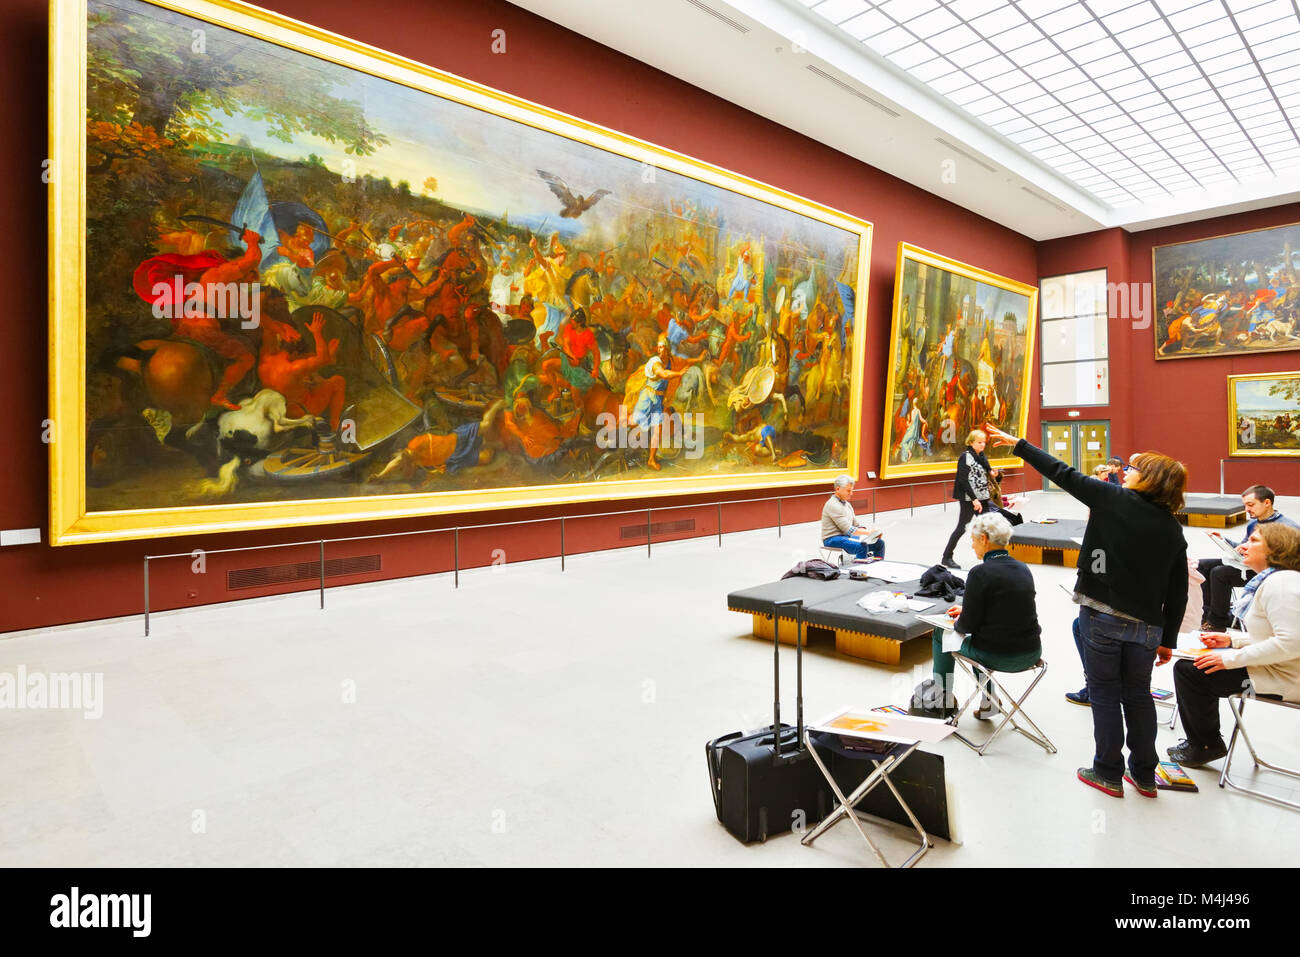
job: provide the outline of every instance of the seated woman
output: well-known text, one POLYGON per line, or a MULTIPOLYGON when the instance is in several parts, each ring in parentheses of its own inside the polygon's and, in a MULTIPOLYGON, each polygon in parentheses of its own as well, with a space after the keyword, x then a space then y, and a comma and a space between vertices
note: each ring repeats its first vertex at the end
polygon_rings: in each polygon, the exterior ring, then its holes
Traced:
POLYGON ((1208 652, 1192 660, 1179 660, 1173 669, 1176 698, 1187 738, 1167 752, 1172 759, 1187 767, 1199 767, 1224 756, 1228 752, 1220 732, 1220 698, 1253 689, 1255 696, 1300 702, 1300 530, 1277 523, 1258 524, 1245 544, 1244 564, 1257 574, 1246 584, 1233 612, 1244 624, 1246 634, 1204 634, 1203 644, 1224 651, 1208 652))
MULTIPOLYGON (((959 653, 993 671, 1014 672, 1026 670, 1041 658, 1040 628, 1036 611, 1034 582, 1028 566, 1010 556, 1005 547, 1012 534, 1012 525, 999 513, 978 515, 970 521, 969 530, 972 546, 981 563, 973 567, 967 575, 963 604, 949 610, 948 614, 957 619, 955 629, 965 636, 959 653)), ((952 655, 942 650, 942 629, 936 629, 933 638, 933 672, 935 684, 943 689, 947 710, 956 707, 952 689, 954 662, 952 655)), ((996 701, 985 695, 974 716, 984 720, 999 710, 996 701)))

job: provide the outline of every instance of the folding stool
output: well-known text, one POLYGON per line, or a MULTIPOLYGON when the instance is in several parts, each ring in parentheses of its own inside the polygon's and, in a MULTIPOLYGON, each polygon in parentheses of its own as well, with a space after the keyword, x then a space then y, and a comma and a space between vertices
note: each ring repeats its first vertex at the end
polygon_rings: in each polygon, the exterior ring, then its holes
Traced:
POLYGON ((1239 693, 1228 697, 1228 702, 1235 719, 1235 725, 1224 761, 1219 781, 1220 788, 1227 786, 1277 804, 1300 810, 1300 803, 1273 796, 1260 790, 1246 787, 1233 781, 1230 776, 1230 767, 1239 735, 1246 744, 1256 769, 1262 767, 1295 779, 1300 779, 1300 770, 1291 769, 1269 763, 1261 759, 1255 750, 1246 730, 1244 719, 1244 705, 1248 697, 1258 703, 1278 706, 1300 712, 1300 704, 1281 700, 1258 697, 1239 693))
POLYGON ((1023 708, 1024 703, 1046 672, 1048 666, 1041 658, 1034 664, 1020 672, 1032 671, 1036 673, 1031 683, 1018 698, 1010 693, 997 679, 994 672, 959 652, 951 652, 953 658, 975 681, 977 688, 950 720, 955 727, 970 705, 984 692, 984 681, 990 683, 1003 700, 1011 703, 1002 705, 1002 719, 987 739, 980 744, 955 731, 953 735, 981 756, 993 741, 998 737, 1008 724, 1051 754, 1057 751, 1056 747, 1038 727, 1023 708), (1022 726, 1016 715, 1023 719, 1028 728, 1022 726))

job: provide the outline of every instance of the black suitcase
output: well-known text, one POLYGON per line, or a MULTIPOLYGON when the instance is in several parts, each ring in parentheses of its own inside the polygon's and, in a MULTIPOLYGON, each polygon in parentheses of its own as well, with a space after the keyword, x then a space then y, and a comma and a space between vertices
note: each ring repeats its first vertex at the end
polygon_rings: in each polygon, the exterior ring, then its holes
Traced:
POLYGON ((719 737, 705 744, 712 793, 718 820, 742 843, 765 841, 769 835, 788 831, 797 823, 810 826, 822 820, 832 802, 828 785, 803 744, 802 656, 802 600, 773 603, 775 660, 774 679, 774 719, 772 727, 747 735, 740 731, 719 737), (780 723, 779 664, 780 608, 795 605, 797 689, 797 728, 780 723))

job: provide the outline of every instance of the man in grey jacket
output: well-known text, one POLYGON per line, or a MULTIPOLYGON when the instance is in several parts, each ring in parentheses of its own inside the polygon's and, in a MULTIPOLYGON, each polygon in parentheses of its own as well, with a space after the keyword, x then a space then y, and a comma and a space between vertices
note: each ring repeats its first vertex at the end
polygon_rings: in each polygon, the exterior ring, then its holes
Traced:
POLYGON ((856 558, 870 557, 880 559, 884 558, 885 546, 880 529, 859 525, 850 500, 855 482, 851 476, 843 475, 835 480, 833 494, 824 506, 821 518, 821 537, 824 547, 838 548, 856 558))

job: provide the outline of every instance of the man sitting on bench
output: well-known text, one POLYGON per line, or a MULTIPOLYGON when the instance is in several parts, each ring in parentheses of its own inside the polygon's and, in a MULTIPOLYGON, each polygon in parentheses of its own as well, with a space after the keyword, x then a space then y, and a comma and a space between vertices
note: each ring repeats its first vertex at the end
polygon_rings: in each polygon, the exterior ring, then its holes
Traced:
MULTIPOLYGON (((1243 571, 1215 557, 1198 561, 1198 569, 1205 579, 1202 585, 1205 613, 1204 630, 1224 631, 1230 623, 1231 590, 1244 584, 1254 576, 1253 572, 1243 571)), ((1226 541, 1240 550, 1258 525, 1277 522, 1294 528, 1300 527, 1273 507, 1275 492, 1265 485, 1252 485, 1241 494, 1244 508, 1251 517, 1240 542, 1227 538, 1217 531, 1208 533, 1226 541)))
POLYGON ((859 525, 850 500, 855 482, 851 476, 843 475, 835 479, 833 494, 824 506, 821 518, 821 539, 826 548, 837 548, 856 558, 867 558, 884 559, 885 545, 879 529, 859 525))

